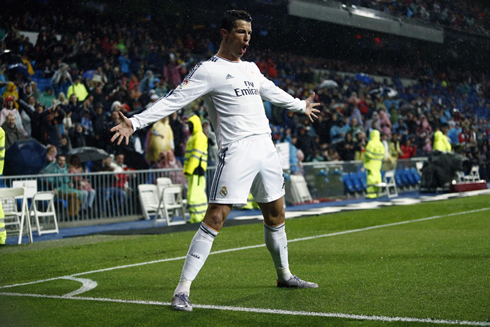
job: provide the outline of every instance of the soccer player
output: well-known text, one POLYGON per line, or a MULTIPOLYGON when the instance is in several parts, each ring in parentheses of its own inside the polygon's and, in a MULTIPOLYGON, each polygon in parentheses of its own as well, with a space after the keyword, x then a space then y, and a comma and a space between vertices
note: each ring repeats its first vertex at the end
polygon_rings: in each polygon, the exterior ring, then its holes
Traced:
POLYGON ((115 133, 110 141, 120 144, 123 140, 127 144, 133 132, 178 110, 197 98, 202 97, 207 107, 210 119, 215 129, 220 150, 218 162, 209 197, 209 204, 204 218, 190 245, 179 282, 175 290, 172 305, 173 309, 183 311, 193 311, 189 296, 191 283, 196 277, 210 253, 213 241, 218 234, 234 204, 245 205, 250 191, 259 205, 264 217, 264 237, 267 248, 271 254, 276 270, 278 287, 305 288, 318 288, 317 284, 305 281, 291 274, 289 269, 287 239, 285 230, 284 189, 284 180, 277 152, 271 140, 269 124, 263 105, 263 98, 279 107, 306 114, 312 122, 319 112, 315 107, 320 103, 312 103, 314 94, 305 100, 294 98, 263 76, 255 63, 242 61, 241 57, 245 54, 250 43, 252 31, 251 24, 252 18, 247 12, 239 10, 229 10, 222 17, 221 42, 218 53, 207 61, 197 64, 178 87, 156 102, 153 106, 129 119, 120 113, 122 122, 110 130, 115 133))

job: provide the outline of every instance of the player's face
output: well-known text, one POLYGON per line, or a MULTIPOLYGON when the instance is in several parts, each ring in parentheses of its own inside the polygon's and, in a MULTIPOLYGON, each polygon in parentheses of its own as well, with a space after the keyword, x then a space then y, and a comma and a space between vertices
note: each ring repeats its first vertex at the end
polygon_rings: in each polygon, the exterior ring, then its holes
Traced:
POLYGON ((230 31, 225 30, 223 35, 225 43, 226 49, 229 55, 231 60, 238 61, 245 53, 249 45, 251 37, 252 30, 251 26, 251 22, 247 22, 243 20, 236 20, 236 26, 230 31))

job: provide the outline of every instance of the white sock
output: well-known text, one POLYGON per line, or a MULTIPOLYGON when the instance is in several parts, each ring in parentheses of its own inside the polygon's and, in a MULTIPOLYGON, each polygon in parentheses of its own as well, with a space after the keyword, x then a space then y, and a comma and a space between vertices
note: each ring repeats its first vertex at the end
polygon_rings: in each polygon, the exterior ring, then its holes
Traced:
POLYGON ((214 239, 218 234, 218 232, 209 227, 204 223, 201 224, 190 245, 184 265, 179 283, 174 291, 174 295, 184 292, 189 294, 191 284, 204 264, 211 250, 214 239))
POLYGON ((288 249, 287 238, 285 230, 285 223, 281 224, 281 225, 273 227, 264 224, 264 237, 267 248, 271 254, 276 269, 278 280, 281 282, 285 282, 289 280, 292 275, 289 270, 288 257, 288 249))

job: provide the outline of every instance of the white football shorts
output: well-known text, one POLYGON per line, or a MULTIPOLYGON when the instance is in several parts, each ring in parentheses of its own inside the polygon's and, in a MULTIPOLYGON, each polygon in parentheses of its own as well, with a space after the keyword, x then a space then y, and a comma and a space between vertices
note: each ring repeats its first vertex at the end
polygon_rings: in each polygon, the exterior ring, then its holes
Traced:
POLYGON ((261 203, 267 203, 272 202, 280 198, 285 195, 284 184, 284 177, 277 151, 269 134, 251 136, 233 143, 220 151, 218 163, 210 191, 209 202, 213 203, 243 205, 247 204, 248 194, 251 192, 256 202, 261 203))

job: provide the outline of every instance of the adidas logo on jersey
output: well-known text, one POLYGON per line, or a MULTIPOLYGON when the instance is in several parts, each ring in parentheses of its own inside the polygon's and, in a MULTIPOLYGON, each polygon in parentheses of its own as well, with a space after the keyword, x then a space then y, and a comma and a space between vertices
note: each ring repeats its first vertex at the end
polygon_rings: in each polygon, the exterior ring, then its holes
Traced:
POLYGON ((229 74, 228 75, 227 73, 226 80, 234 78, 235 77, 229 74))

